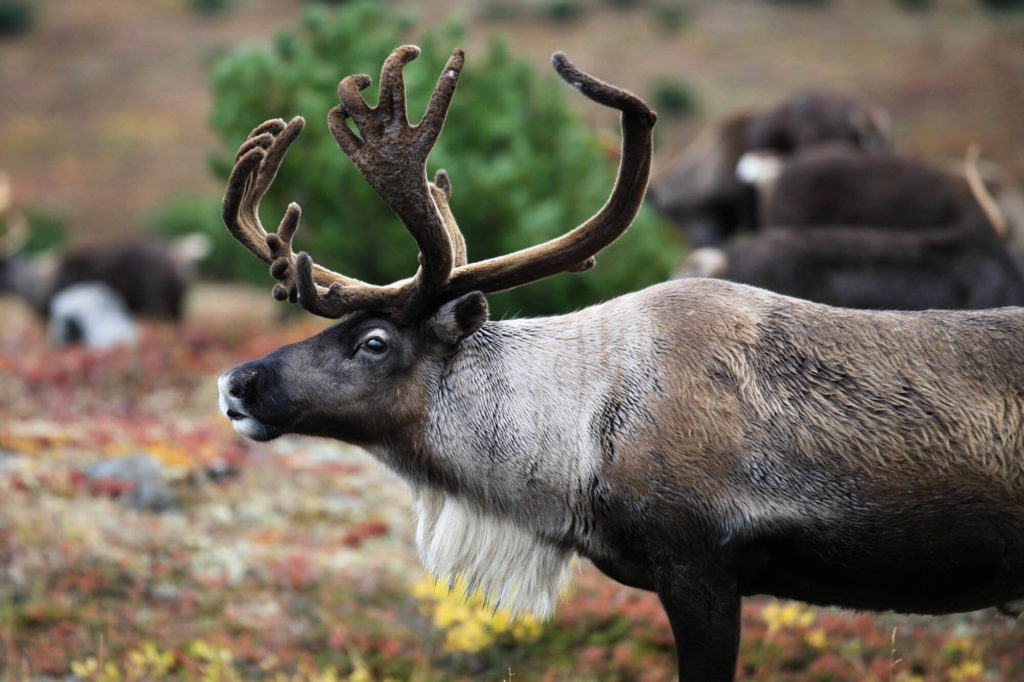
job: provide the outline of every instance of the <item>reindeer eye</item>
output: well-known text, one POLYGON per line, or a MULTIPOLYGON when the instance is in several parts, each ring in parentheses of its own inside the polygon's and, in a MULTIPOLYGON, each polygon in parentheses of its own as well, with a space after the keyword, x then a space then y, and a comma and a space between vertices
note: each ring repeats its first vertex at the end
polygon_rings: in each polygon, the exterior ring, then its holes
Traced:
POLYGON ((361 344, 367 350, 375 354, 379 354, 385 352, 387 349, 387 345, 383 340, 378 337, 370 337, 361 344))

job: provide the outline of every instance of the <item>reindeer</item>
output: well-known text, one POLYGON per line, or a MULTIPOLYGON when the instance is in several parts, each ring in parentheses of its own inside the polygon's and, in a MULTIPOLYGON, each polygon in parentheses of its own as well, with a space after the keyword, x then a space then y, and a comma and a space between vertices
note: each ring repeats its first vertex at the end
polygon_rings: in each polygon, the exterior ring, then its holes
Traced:
POLYGON ((651 181, 650 198, 655 208, 675 222, 691 244, 696 247, 719 244, 737 232, 755 230, 760 225, 756 179, 765 172, 777 173, 780 164, 790 157, 821 145, 841 145, 855 152, 884 152, 891 144, 889 115, 882 109, 840 92, 828 90, 807 90, 797 94, 764 111, 738 113, 708 127, 666 168, 651 181))
POLYGON ((61 254, 50 253, 34 257, 27 257, 17 252, 28 230, 20 223, 0 237, 0 293, 10 292, 19 296, 43 319, 51 317, 53 300, 70 287, 98 284, 106 296, 112 295, 118 299, 109 303, 124 307, 133 316, 178 322, 182 318, 184 297, 198 265, 209 249, 208 238, 199 234, 189 235, 170 242, 150 239, 137 239, 77 248, 61 254))
POLYGON ((1007 229, 994 198, 989 194, 976 167, 976 148, 967 164, 967 173, 955 172, 910 156, 891 153, 867 153, 839 145, 823 145, 796 155, 780 166, 777 175, 760 188, 761 224, 767 227, 780 226, 788 227, 865 226, 903 231, 925 231, 953 226, 972 227, 979 232, 995 231, 1004 237, 1007 229))
POLYGON ((1024 304, 1024 271, 1015 247, 1016 220, 1007 220, 1001 206, 1013 192, 1001 191, 1003 202, 990 195, 977 164, 978 148, 969 148, 962 177, 904 156, 855 153, 842 149, 824 147, 806 152, 786 164, 773 187, 763 189, 766 224, 758 233, 735 239, 723 247, 703 247, 690 252, 673 274, 677 277, 717 277, 831 305, 870 309, 975 309, 1024 304))
POLYGON ((916 231, 860 226, 772 227, 732 241, 723 248, 706 246, 689 253, 674 273, 675 277, 715 277, 768 289, 774 292, 836 306, 867 309, 923 310, 928 309, 980 309, 1024 304, 1024 274, 1019 259, 991 229, 960 225, 916 231))
POLYGON ((577 553, 619 582, 658 593, 676 641, 680 679, 711 682, 735 678, 742 596, 762 594, 859 609, 941 613, 996 607, 1016 613, 1024 591, 1024 310, 880 312, 833 308, 726 281, 701 279, 668 281, 567 315, 488 321, 486 294, 594 264, 594 255, 628 227, 642 202, 649 171, 655 115, 640 98, 580 71, 559 52, 552 59, 559 75, 592 101, 619 110, 623 136, 619 172, 609 200, 592 218, 549 243, 469 264, 448 201, 452 185, 445 174, 427 182, 426 157, 439 134, 464 61, 460 49, 450 56, 419 125, 407 123, 402 71, 419 49, 404 45, 383 62, 378 106, 370 107, 359 94, 371 81, 362 74, 343 79, 327 122, 338 144, 404 223, 420 247, 420 266, 412 278, 375 286, 335 273, 292 251, 301 208, 290 203, 276 233, 265 232, 257 208, 304 121, 267 120, 240 147, 224 196, 223 219, 237 241, 270 265, 275 297, 339 322, 319 334, 233 368, 219 378, 220 407, 240 435, 263 441, 288 433, 330 437, 364 447, 410 485, 419 553, 428 570, 443 581, 459 578, 514 612, 550 613, 577 553))
POLYGON ((53 281, 53 291, 58 292, 74 284, 87 281, 96 281, 104 283, 120 295, 133 315, 168 321, 180 321, 183 315, 184 298, 190 281, 195 278, 197 264, 210 248, 205 236, 194 234, 169 242, 151 239, 136 239, 76 249, 63 255, 53 281))

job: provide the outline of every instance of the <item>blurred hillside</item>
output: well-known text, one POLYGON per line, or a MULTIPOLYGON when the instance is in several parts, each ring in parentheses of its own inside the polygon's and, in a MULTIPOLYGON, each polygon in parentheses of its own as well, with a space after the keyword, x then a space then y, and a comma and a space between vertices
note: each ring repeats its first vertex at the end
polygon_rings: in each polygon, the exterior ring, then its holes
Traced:
MULTIPOLYGON (((467 24, 469 58, 495 31, 509 36, 515 50, 545 68, 551 51, 562 48, 587 70, 648 97, 664 82, 690 89, 697 107, 691 117, 661 117, 656 164, 665 164, 705 122, 740 108, 769 103, 805 85, 829 85, 856 91, 888 108, 894 119, 897 148, 936 157, 960 157, 969 142, 980 142, 985 158, 1006 164, 1020 177, 1024 171, 1024 12, 993 12, 975 0, 936 0, 923 10, 904 9, 916 3, 887 0, 834 0, 827 2, 616 0, 486 0, 395 0, 421 14, 423 27, 457 16, 467 24)), ((150 2, 35 0, 35 23, 27 33, 0 40, 0 168, 12 174, 16 203, 60 215, 68 222, 74 242, 86 242, 139 231, 154 208, 167 199, 189 194, 219 196, 224 179, 211 176, 205 157, 219 144, 206 125, 210 103, 205 70, 211 59, 237 43, 264 44, 280 29, 292 27, 308 3, 300 0, 232 0, 217 14, 197 13, 195 0, 154 0, 150 2)), ((605 124, 604 113, 587 108, 585 114, 605 124)), ((327 112, 303 112, 299 112, 315 123, 327 112)), ((338 63, 338 79, 349 73, 347 65, 338 63)))

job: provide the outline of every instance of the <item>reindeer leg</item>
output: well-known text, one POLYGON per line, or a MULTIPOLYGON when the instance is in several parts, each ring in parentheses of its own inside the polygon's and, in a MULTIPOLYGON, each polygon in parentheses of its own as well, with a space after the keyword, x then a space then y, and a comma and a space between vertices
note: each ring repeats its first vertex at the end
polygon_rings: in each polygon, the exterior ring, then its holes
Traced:
POLYGON ((676 571, 663 582, 658 594, 668 616, 676 645, 680 682, 732 682, 735 678, 740 635, 740 596, 728 568, 716 566, 699 570, 689 567, 676 571))

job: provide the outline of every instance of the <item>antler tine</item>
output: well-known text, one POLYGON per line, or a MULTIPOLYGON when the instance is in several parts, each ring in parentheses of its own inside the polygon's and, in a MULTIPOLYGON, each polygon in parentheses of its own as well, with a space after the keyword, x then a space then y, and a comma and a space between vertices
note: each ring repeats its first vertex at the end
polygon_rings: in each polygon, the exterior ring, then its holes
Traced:
POLYGON ((444 169, 439 169, 435 174, 434 180, 430 186, 431 192, 447 227, 449 238, 453 251, 453 266, 458 267, 467 264, 467 250, 465 240, 450 208, 450 201, 452 189, 450 178, 444 169))
POLYGON ((437 294, 437 299, 448 299, 476 289, 488 293, 509 289, 562 272, 579 272, 594 265, 594 255, 617 239, 631 224, 641 205, 648 181, 653 149, 652 132, 657 116, 637 95, 601 81, 580 70, 560 51, 551 56, 554 68, 563 79, 589 98, 600 104, 621 110, 622 150, 618 175, 608 201, 594 216, 564 235, 544 243, 510 254, 459 267, 452 274, 448 282, 437 294))
POLYGON ((978 161, 980 157, 980 146, 976 143, 970 145, 965 153, 964 172, 969 189, 985 215, 997 237, 1005 241, 1008 237, 1009 231, 1005 218, 996 201, 989 192, 978 168, 978 161))
MULTIPOLYGON (((252 253, 271 266, 271 274, 279 281, 274 290, 275 299, 297 301, 298 291, 294 278, 294 255, 290 246, 301 217, 301 208, 294 202, 290 203, 276 233, 268 233, 261 224, 258 212, 260 202, 276 176, 287 150, 304 127, 304 119, 298 116, 286 124, 282 119, 268 120, 253 130, 238 150, 223 200, 222 217, 230 233, 252 253)), ((312 278, 321 285, 370 286, 316 265, 311 265, 310 272, 312 278)), ((303 300, 303 305, 313 312, 318 298, 303 300)), ((313 288, 321 294, 326 294, 319 286, 313 288)))
POLYGON ((381 69, 378 108, 382 121, 388 121, 407 122, 407 112, 403 71, 406 65, 420 55, 420 47, 413 45, 404 45, 394 50, 385 61, 381 69))
MULTIPOLYGON (((228 180, 222 207, 222 218, 230 233, 252 253, 269 264, 272 259, 266 241, 267 233, 259 220, 258 211, 259 202, 268 187, 260 187, 258 181, 268 149, 286 126, 282 119, 274 119, 265 122, 252 131, 236 153, 235 162, 228 180)), ((302 119, 297 119, 296 127, 300 130, 303 124, 302 119)))
MULTIPOLYGON (((426 160, 441 131, 464 61, 463 50, 455 50, 445 65, 422 120, 416 127, 408 124, 406 101, 402 72, 405 66, 419 55, 419 47, 405 45, 393 51, 382 66, 379 102, 377 108, 367 105, 360 92, 371 84, 367 75, 348 76, 339 85, 340 105, 331 110, 328 118, 329 126, 340 148, 354 163, 367 181, 399 217, 419 246, 421 266, 414 277, 391 287, 393 300, 384 310, 400 317, 409 317, 448 279, 455 263, 452 242, 445 212, 448 206, 442 208, 426 177, 426 160), (349 128, 347 120, 352 120, 362 137, 349 128)), ((379 303, 380 292, 373 295, 379 303)))
POLYGON ((426 109, 423 118, 417 126, 421 136, 420 141, 422 152, 425 157, 436 142, 442 129, 446 115, 454 94, 459 76, 464 65, 464 51, 460 49, 454 49, 439 78, 426 109))

